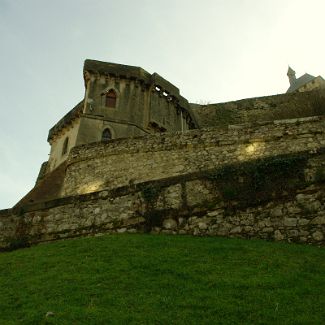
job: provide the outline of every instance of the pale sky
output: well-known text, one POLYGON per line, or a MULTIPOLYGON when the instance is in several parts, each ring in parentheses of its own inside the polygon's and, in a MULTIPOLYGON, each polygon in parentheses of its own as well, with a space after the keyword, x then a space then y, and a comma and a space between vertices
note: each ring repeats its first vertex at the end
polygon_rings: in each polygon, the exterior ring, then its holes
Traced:
POLYGON ((83 61, 87 58, 130 65, 140 66, 151 73, 157 72, 179 88, 182 95, 192 102, 207 102, 214 103, 286 92, 289 85, 286 73, 289 64, 297 73, 297 77, 306 72, 316 76, 321 75, 325 77, 325 61, 324 22, 325 0, 161 0, 0 0, 0 108, 1 116, 0 139, 0 209, 11 207, 33 187, 42 162, 47 160, 50 147, 46 140, 49 129, 65 114, 82 99, 84 92, 82 73, 83 61))

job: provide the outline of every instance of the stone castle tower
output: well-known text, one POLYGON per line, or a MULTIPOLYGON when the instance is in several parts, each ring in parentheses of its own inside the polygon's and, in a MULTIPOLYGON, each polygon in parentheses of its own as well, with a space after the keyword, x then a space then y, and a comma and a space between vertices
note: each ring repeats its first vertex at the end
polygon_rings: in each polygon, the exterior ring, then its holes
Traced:
POLYGON ((197 126, 194 118, 190 111, 188 101, 180 95, 179 89, 156 73, 151 74, 139 67, 89 60, 85 60, 83 72, 85 89, 85 95, 81 102, 77 105, 50 129, 48 139, 51 146, 50 157, 48 163, 44 164, 40 176, 52 171, 67 159, 70 149, 76 146, 93 142, 106 141, 111 139, 131 137, 167 131, 171 132, 191 130, 197 126))

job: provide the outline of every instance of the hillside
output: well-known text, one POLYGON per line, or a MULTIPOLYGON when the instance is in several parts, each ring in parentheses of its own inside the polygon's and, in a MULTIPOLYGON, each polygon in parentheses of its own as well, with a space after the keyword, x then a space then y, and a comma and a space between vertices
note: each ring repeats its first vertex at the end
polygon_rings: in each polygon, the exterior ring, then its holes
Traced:
POLYGON ((132 235, 128 234, 75 239, 43 244, 29 248, 0 254, 0 324, 222 324, 322 324, 325 318, 325 296, 325 252, 323 248, 301 245, 248 240, 183 236, 132 235))

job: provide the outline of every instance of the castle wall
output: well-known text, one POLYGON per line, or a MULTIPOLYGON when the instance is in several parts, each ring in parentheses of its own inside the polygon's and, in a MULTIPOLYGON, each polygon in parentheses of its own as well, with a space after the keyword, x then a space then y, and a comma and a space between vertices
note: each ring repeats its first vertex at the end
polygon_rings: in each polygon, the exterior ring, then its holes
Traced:
MULTIPOLYGON (((145 87, 134 80, 104 76, 91 76, 90 80, 87 86, 89 89, 86 99, 87 104, 85 113, 91 115, 115 121, 115 133, 117 138, 130 136, 134 135, 126 132, 134 128, 132 127, 129 129, 124 126, 137 125, 143 128, 147 123, 144 122, 148 119, 149 110, 148 103, 148 95, 145 87), (105 106, 105 93, 112 88, 117 93, 117 103, 115 108, 105 106)), ((89 129, 89 133, 93 130, 89 129)), ((92 131, 96 133, 96 129, 92 131)))
POLYGON ((98 142, 102 141, 102 133, 107 127, 110 131, 113 139, 116 138, 126 137, 127 133, 129 135, 128 137, 139 136, 147 134, 144 130, 139 128, 135 125, 125 123, 110 119, 104 120, 106 119, 96 117, 92 115, 83 115, 81 118, 80 126, 77 139, 76 146, 89 143, 98 142))
MULTIPOLYGON (((40 242, 87 235, 98 235, 102 233, 147 232, 169 234, 184 234, 216 236, 224 236, 244 238, 257 238, 325 245, 325 184, 323 178, 322 183, 307 184, 289 194, 281 189, 278 197, 270 196, 266 202, 242 206, 238 205, 238 198, 229 200, 215 181, 202 174, 171 178, 163 181, 144 183, 136 187, 128 186, 109 191, 103 191, 26 206, 21 210, 0 210, 0 248, 9 247, 13 248, 40 242)), ((321 164, 321 160, 311 154, 313 162, 309 161, 309 165, 321 164)), ((273 181, 277 182, 277 175, 273 175, 273 181)))
POLYGON ((0 211, 0 248, 15 247, 39 242, 79 236, 118 232, 148 232, 170 234, 183 234, 255 238, 325 245, 325 139, 324 116, 304 119, 268 122, 258 126, 229 126, 228 130, 195 130, 182 134, 167 134, 135 139, 119 139, 106 144, 86 145, 73 149, 68 164, 66 189, 70 190, 70 196, 39 203, 22 205, 10 210, 0 211))
POLYGON ((52 140, 51 144, 51 148, 49 161, 47 166, 48 172, 53 170, 57 167, 64 161, 66 160, 72 147, 76 145, 77 141, 77 137, 80 124, 80 119, 76 119, 67 127, 63 129, 61 133, 52 140), (68 149, 66 153, 62 154, 64 142, 67 137, 69 138, 68 143, 68 149))
MULTIPOLYGON (((172 131, 181 129, 180 115, 177 115, 175 105, 169 102, 154 92, 156 100, 150 102, 150 98, 151 91, 144 85, 134 80, 102 76, 93 76, 87 85, 88 89, 85 100, 86 102, 84 114, 83 114, 71 124, 61 130, 59 134, 52 139, 51 144, 51 149, 48 167, 48 171, 52 171, 66 159, 69 153, 62 155, 63 144, 66 137, 69 137, 69 148, 79 145, 101 141, 102 133, 105 128, 109 128, 113 138, 124 138, 144 135, 156 131, 149 126, 152 118, 160 124, 163 124, 167 129, 172 131), (117 94, 117 104, 115 108, 105 106, 105 97, 104 92, 110 89, 114 89, 117 94)), ((187 128, 185 120, 183 129, 187 128)))
MULTIPOLYGON (((87 85, 86 106, 85 112, 89 117, 93 116, 101 119, 108 124, 112 123, 116 139, 117 138, 129 137, 158 132, 187 130, 189 127, 186 118, 186 112, 182 113, 177 108, 176 101, 171 97, 162 89, 157 90, 156 87, 145 84, 136 80, 131 80, 123 78, 97 75, 91 75, 87 85), (117 103, 115 108, 105 106, 105 93, 112 88, 117 93, 117 103)), ((89 134, 90 139, 98 137, 98 130, 94 121, 88 121, 89 127, 93 122, 95 128, 87 127, 87 131, 83 130, 82 132, 89 134)), ((89 143, 85 137, 81 137, 79 143, 89 143)))
POLYGON ((246 99, 224 103, 203 105, 191 104, 192 109, 200 128, 213 127, 226 127, 230 124, 250 123, 256 121, 271 121, 275 120, 306 117, 320 115, 325 115, 325 90, 316 90, 310 92, 294 93, 246 99))
POLYGON ((189 128, 188 122, 186 120, 186 115, 177 110, 176 106, 174 102, 170 101, 163 95, 163 91, 158 92, 153 90, 150 97, 150 106, 149 123, 153 124, 155 123, 161 127, 162 127, 170 132, 174 132, 183 130, 184 131, 188 130, 189 128))
POLYGON ((258 125, 235 125, 223 130, 216 129, 194 130, 181 134, 164 134, 133 139, 117 139, 108 143, 94 144, 77 147, 73 149, 68 161, 62 196, 83 194, 151 180, 155 180, 197 172, 233 163, 249 161, 255 159, 275 156, 283 154, 298 153, 306 150, 316 151, 325 146, 325 117, 314 117, 312 118, 277 121, 265 123, 258 125))
POLYGON ((302 92, 314 90, 314 89, 325 88, 325 83, 324 79, 323 79, 319 76, 312 80, 312 81, 307 83, 303 86, 298 89, 297 91, 302 92))

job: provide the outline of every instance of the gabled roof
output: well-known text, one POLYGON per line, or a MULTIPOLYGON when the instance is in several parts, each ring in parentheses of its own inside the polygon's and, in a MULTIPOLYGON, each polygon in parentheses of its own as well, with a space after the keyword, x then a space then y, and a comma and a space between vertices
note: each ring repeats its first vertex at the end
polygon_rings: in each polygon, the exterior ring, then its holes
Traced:
POLYGON ((293 92, 295 91, 306 84, 314 80, 315 78, 315 77, 309 74, 305 73, 304 75, 296 79, 290 86, 287 91, 287 93, 293 92))

